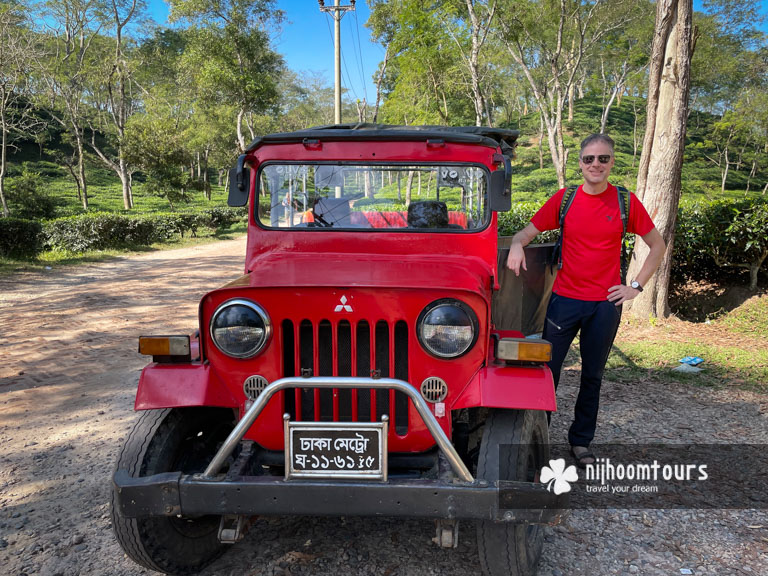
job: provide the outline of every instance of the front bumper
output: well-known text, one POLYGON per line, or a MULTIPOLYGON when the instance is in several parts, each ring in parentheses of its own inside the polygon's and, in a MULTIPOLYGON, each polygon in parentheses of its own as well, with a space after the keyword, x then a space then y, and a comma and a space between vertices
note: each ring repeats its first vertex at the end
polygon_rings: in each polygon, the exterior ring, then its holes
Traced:
POLYGON ((505 481, 494 483, 474 478, 461 459, 425 401, 411 385, 402 380, 383 378, 337 377, 292 378, 279 379, 266 387, 227 438, 202 474, 185 475, 180 472, 169 472, 146 477, 133 478, 126 470, 116 470, 113 480, 118 509, 124 517, 158 516, 245 515, 396 516, 453 519, 476 519, 523 523, 558 523, 568 505, 568 494, 554 495, 542 483, 505 481), (389 480, 384 482, 333 480, 282 479, 272 476, 246 476, 237 465, 225 475, 218 474, 272 396, 279 391, 291 387, 396 389, 407 395, 422 418, 451 470, 451 478, 438 480, 389 480))
POLYGON ((328 481, 285 480, 273 477, 242 476, 224 480, 211 480, 198 475, 184 475, 180 472, 170 472, 142 478, 132 478, 126 470, 117 470, 113 479, 118 509, 124 517, 164 516, 232 515, 310 515, 333 516, 381 516, 489 520, 518 523, 556 523, 560 521, 568 504, 567 493, 557 496, 547 490, 544 484, 524 482, 503 482, 501 486, 480 480, 467 484, 454 484, 433 480, 404 480, 379 483, 328 481), (513 502, 514 508, 503 509, 501 502, 513 502))

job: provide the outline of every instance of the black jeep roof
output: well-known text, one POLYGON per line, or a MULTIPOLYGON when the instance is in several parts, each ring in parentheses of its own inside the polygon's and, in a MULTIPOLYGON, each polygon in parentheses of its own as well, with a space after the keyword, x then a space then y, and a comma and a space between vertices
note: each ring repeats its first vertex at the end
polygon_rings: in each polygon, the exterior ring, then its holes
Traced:
POLYGON ((498 128, 469 126, 459 127, 437 126, 411 126, 364 123, 344 124, 320 126, 293 132, 271 134, 254 139, 246 149, 247 153, 264 144, 301 142, 305 140, 346 141, 379 141, 383 140, 394 141, 416 141, 438 139, 450 142, 483 144, 489 146, 500 146, 505 154, 512 154, 520 131, 498 128))

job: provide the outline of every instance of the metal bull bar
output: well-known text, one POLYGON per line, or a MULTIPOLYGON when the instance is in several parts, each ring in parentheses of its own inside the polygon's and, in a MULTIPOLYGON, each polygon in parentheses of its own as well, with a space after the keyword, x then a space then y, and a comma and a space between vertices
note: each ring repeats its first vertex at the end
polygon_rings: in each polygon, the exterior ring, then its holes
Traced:
POLYGON ((475 480, 440 426, 425 400, 421 397, 414 387, 402 380, 386 378, 340 377, 290 377, 276 380, 263 390, 227 438, 202 475, 203 479, 212 480, 235 449, 275 393, 288 388, 306 388, 347 389, 358 388, 391 389, 402 392, 410 398, 441 451, 449 462, 455 474, 464 482, 471 483, 475 480))

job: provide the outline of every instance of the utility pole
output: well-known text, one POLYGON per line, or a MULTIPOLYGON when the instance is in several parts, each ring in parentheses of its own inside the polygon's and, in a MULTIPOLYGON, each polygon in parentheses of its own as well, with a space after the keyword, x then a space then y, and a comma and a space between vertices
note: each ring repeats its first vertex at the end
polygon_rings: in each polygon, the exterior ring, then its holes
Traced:
POLYGON ((341 64, 340 25, 341 20, 345 12, 355 9, 355 0, 350 0, 350 5, 340 6, 340 0, 334 0, 334 5, 326 7, 324 0, 317 0, 321 11, 329 13, 333 16, 335 23, 334 29, 335 33, 334 39, 335 55, 335 124, 341 124, 341 64))

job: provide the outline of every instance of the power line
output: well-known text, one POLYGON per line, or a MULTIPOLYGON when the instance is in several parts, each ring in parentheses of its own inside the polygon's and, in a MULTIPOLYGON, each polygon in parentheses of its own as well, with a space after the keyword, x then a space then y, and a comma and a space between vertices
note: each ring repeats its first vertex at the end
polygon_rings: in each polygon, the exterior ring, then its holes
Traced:
MULTIPOLYGON (((344 71, 346 71, 346 87, 352 92, 355 99, 359 99, 351 81, 351 77, 349 73, 344 54, 342 53, 341 57, 344 68, 344 71)), ((334 35, 330 28, 330 23, 328 19, 328 15, 326 13, 326 21, 331 39, 331 45, 334 46, 334 35)), ((341 83, 344 84, 344 82, 341 83)))
POLYGON ((342 60, 344 67, 345 72, 346 70, 346 76, 349 88, 352 92, 355 100, 360 100, 354 88, 351 80, 351 76, 348 70, 347 64, 346 63, 346 59, 342 53, 342 60))
POLYGON ((360 39, 360 26, 356 10, 355 12, 355 16, 357 39, 358 52, 359 58, 360 70, 361 82, 363 87, 364 97, 366 102, 368 101, 367 88, 367 81, 365 77, 365 74, 363 62, 363 58, 360 39))

